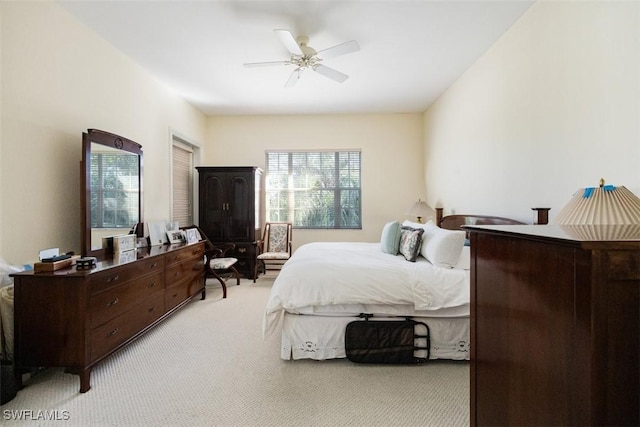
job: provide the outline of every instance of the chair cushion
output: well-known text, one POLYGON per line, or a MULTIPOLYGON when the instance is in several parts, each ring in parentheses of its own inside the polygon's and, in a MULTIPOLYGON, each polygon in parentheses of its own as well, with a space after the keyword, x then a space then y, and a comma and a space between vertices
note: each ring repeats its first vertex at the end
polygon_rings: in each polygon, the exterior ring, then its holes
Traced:
POLYGON ((287 252, 266 252, 257 256, 257 259, 264 260, 285 260, 289 259, 289 253, 287 252))
POLYGON ((268 241, 268 252, 288 252, 288 245, 287 236, 288 224, 271 224, 270 229, 268 241))
POLYGON ((226 258, 215 258, 210 261, 210 268, 214 270, 220 270, 227 269, 234 265, 234 264, 238 262, 237 258, 228 257, 226 258))

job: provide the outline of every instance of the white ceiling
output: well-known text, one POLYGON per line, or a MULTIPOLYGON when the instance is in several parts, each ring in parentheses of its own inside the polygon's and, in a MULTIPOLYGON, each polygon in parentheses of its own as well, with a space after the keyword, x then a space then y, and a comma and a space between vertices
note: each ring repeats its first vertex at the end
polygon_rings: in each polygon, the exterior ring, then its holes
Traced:
POLYGON ((146 0, 124 1, 59 1, 67 10, 206 114, 214 115, 253 114, 397 113, 422 112, 459 77, 532 5, 532 0, 415 1, 405 0, 368 1, 156 1, 146 0), (306 71, 294 88, 283 88, 294 66, 247 68, 242 63, 287 60, 290 55, 272 31, 287 28, 295 35, 308 35, 310 47, 320 50, 354 39, 362 46, 360 51, 324 60, 324 64, 349 75, 345 83, 337 83, 312 71, 306 71))

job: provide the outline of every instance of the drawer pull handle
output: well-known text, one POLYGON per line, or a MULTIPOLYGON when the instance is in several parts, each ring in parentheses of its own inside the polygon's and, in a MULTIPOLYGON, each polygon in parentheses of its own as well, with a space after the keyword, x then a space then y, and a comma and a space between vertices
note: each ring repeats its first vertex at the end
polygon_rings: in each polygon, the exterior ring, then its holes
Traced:
POLYGON ((239 247, 238 252, 243 253, 245 253, 247 250, 247 248, 240 248, 239 247))
POLYGON ((152 263, 149 267, 150 268, 155 268, 157 266, 157 262, 152 263))
POLYGON ((118 334, 119 329, 117 328, 111 331, 111 332, 107 334, 107 338, 108 337, 114 336, 117 332, 118 334))
POLYGON ((114 300, 107 303, 107 307, 109 307, 115 305, 120 301, 118 300, 120 299, 116 298, 114 300))
POLYGON ((156 306, 152 306, 154 307, 150 307, 148 310, 149 314, 150 313, 156 310, 156 306))
POLYGON ((175 298, 178 296, 178 293, 174 293, 172 297, 175 298))
POLYGON ((117 275, 116 275, 112 277, 108 279, 107 280, 108 284, 109 283, 119 280, 119 276, 117 275))
POLYGON ((181 272, 179 271, 175 273, 174 276, 175 277, 177 277, 181 275, 181 272))
POLYGON ((152 288, 155 287, 156 283, 157 282, 153 282, 148 284, 148 288, 152 288))

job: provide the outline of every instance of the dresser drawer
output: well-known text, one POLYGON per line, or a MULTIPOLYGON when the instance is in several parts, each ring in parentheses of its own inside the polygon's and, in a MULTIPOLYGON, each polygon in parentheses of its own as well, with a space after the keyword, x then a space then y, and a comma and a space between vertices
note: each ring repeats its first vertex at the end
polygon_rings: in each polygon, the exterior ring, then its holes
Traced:
POLYGON ((619 251, 611 250, 606 252, 606 258, 608 265, 607 277, 611 280, 640 280, 640 251, 619 251))
POLYGON ((197 244, 190 245, 178 250, 173 251, 169 253, 165 256, 167 266, 170 266, 175 263, 180 263, 191 258, 197 258, 202 262, 204 255, 204 243, 199 243, 197 244))
POLYGON ((195 257, 182 262, 183 263, 173 265, 167 268, 166 272, 165 281, 167 287, 172 286, 184 280, 191 279, 204 273, 203 259, 200 257, 195 257))
POLYGON ((159 291, 152 297, 123 314, 100 326, 92 330, 91 335, 91 360, 95 360, 101 356, 109 352, 161 317, 165 313, 164 304, 164 292, 159 291))
POLYGON ((147 274, 164 271, 164 257, 160 256, 155 256, 133 262, 127 265, 116 268, 110 268, 91 276, 89 284, 91 294, 95 294, 111 287, 116 286, 147 274))
POLYGON ((91 327, 94 328, 116 317, 142 302, 159 290, 164 289, 164 275, 162 271, 124 283, 118 286, 112 287, 102 292, 94 294, 91 298, 90 307, 91 305, 91 327))
POLYGON ((189 279, 170 287, 167 287, 165 293, 165 308, 167 312, 188 298, 202 290, 204 286, 204 283, 202 275, 189 279))

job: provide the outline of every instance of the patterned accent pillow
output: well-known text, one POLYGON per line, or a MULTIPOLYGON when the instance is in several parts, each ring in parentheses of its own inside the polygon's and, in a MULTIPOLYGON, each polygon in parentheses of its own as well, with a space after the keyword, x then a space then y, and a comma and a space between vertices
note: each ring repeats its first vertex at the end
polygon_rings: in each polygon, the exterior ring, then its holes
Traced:
POLYGON ((426 231, 422 228, 415 228, 402 226, 401 229, 401 235, 399 247, 399 251, 408 261, 415 262, 419 254, 422 243, 422 234, 426 231))

